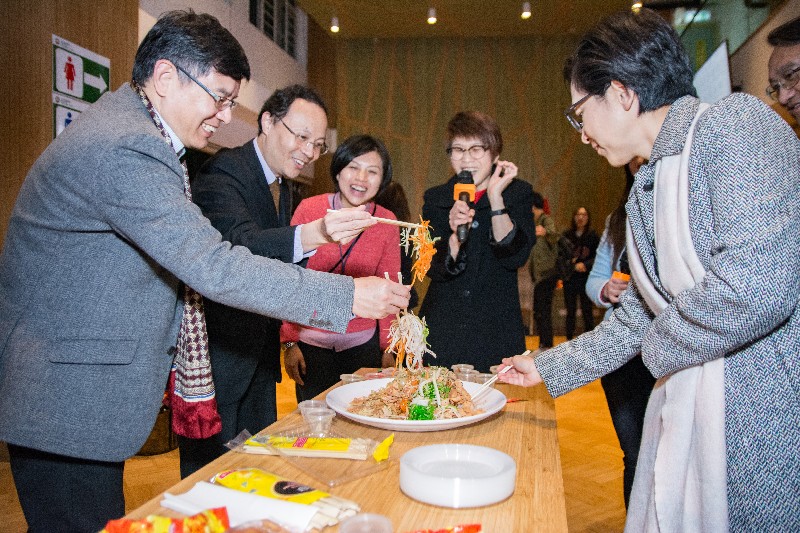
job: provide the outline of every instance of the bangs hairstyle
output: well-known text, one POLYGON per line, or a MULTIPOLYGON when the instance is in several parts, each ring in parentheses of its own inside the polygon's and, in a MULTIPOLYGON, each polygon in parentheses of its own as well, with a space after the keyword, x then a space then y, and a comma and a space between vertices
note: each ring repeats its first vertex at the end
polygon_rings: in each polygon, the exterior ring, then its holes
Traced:
POLYGON ((132 78, 134 82, 142 86, 151 78, 156 62, 162 59, 166 59, 197 77, 205 76, 213 69, 219 73, 235 80, 250 79, 250 68, 245 52, 239 43, 228 30, 223 27, 216 18, 208 14, 198 14, 191 10, 186 11, 170 11, 163 14, 147 34, 140 45, 135 56, 132 78))
POLYGON ((272 121, 274 123, 286 116, 292 103, 297 99, 301 99, 316 104, 323 109, 327 116, 328 110, 321 96, 311 88, 301 85, 291 85, 275 91, 264 103, 259 113, 258 124, 258 132, 260 135, 263 131, 261 120, 264 113, 269 113, 272 121))
POLYGON ((576 90, 592 95, 603 96, 613 80, 618 81, 638 95, 640 106, 640 113, 655 110, 669 104, 686 95, 697 96, 693 83, 693 74, 689 59, 677 34, 663 18, 650 9, 642 9, 638 14, 628 10, 621 11, 606 18, 584 36, 573 55, 565 62, 564 77, 576 90))
POLYGON ((473 138, 478 138, 481 142, 491 154, 493 159, 502 154, 503 144, 502 135, 498 125, 492 117, 484 113, 476 111, 464 111, 456 114, 449 122, 447 126, 446 133, 447 148, 451 147, 453 141, 456 137, 473 138))
POLYGON ((587 208, 580 206, 574 210, 572 215, 571 222, 571 230, 574 234, 577 230, 577 225, 575 221, 576 216, 581 209, 585 210, 587 214, 587 223, 585 229, 584 227, 584 232, 587 232, 591 227, 591 214, 587 208))
MULTIPOLYGON (((337 178, 339 174, 353 159, 367 153, 374 151, 380 155, 383 165, 383 171, 382 180, 378 192, 379 195, 392 180, 392 165, 390 156, 384 144, 378 139, 368 135, 356 135, 348 138, 338 146, 332 158, 330 169, 330 174, 333 181, 335 191, 339 192, 340 190, 337 178)), ((375 201, 374 197, 371 201, 375 201)))
POLYGON ((769 44, 776 47, 781 46, 792 46, 800 44, 800 16, 776 28, 769 33, 767 39, 769 44))

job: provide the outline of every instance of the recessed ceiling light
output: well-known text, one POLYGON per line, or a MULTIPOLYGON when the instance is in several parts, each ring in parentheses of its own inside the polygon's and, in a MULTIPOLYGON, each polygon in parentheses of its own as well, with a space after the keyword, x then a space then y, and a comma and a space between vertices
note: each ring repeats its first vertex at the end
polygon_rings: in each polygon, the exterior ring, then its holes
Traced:
POLYGON ((523 2, 522 9, 521 18, 526 20, 530 18, 531 16, 531 7, 530 2, 525 1, 527 2, 523 2))
POLYGON ((436 13, 436 9, 434 7, 430 7, 428 10, 428 15, 427 22, 432 25, 436 23, 437 21, 436 13))
POLYGON ((330 30, 333 33, 338 33, 340 29, 338 17, 334 16, 333 18, 332 16, 330 30))

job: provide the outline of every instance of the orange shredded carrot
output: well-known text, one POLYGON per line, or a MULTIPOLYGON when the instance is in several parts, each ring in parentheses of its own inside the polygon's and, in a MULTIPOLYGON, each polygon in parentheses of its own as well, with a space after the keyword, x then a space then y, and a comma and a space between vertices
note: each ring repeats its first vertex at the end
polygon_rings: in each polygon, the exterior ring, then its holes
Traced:
POLYGON ((435 240, 431 239, 429 225, 429 221, 424 221, 420 215, 420 221, 422 228, 416 228, 406 234, 405 239, 406 243, 413 246, 413 252, 416 256, 416 260, 412 266, 412 283, 415 281, 422 281, 430 267, 432 259, 436 252, 434 244, 435 240))

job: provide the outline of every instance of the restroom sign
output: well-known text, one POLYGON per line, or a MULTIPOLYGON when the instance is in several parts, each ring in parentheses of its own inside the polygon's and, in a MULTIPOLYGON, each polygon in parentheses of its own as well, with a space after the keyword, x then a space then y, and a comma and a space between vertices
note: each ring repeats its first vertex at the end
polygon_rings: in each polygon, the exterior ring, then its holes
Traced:
POLYGON ((52 34, 53 58, 53 91, 84 102, 92 103, 99 99, 102 94, 108 90, 110 78, 110 60, 58 36, 52 34))

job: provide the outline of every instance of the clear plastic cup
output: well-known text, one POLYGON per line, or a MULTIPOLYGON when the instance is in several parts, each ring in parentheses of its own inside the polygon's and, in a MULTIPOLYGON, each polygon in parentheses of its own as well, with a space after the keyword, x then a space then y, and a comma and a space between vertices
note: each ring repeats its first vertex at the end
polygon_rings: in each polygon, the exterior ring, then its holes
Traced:
POLYGON ((471 369, 465 369, 456 373, 456 377, 461 380, 468 382, 474 382, 477 375, 480 374, 477 370, 471 369))
POLYGON ((474 366, 470 364, 455 364, 450 368, 454 371, 453 372, 457 374, 462 371, 467 370, 474 370, 474 366))
POLYGON ((392 377, 395 375, 396 371, 395 367, 386 367, 388 368, 383 368, 380 373, 384 375, 384 377, 392 377))
POLYGON ((333 410, 326 408, 312 408, 304 410, 303 415, 304 419, 308 425, 311 433, 317 435, 322 435, 329 432, 335 413, 333 410))
MULTIPOLYGON (((474 374, 472 381, 476 383, 483 384, 487 382, 493 378, 495 374, 491 373, 479 373, 475 375, 474 374)), ((493 386, 494 384, 490 385, 493 386)))
POLYGON ((356 374, 340 374, 340 380, 345 384, 347 384, 362 381, 365 379, 363 376, 356 374))
POLYGON ((372 379, 383 379, 387 377, 386 375, 381 372, 373 372, 371 373, 367 373, 364 377, 369 380, 372 379))
POLYGON ((298 403, 298 407, 302 415, 304 415, 304 412, 309 409, 314 409, 327 408, 327 403, 322 400, 306 400, 298 403))
POLYGON ((339 533, 393 533, 393 526, 391 520, 387 517, 383 515, 366 513, 361 513, 346 519, 339 524, 339 533))
POLYGON ((490 372, 493 374, 497 374, 499 370, 500 365, 494 365, 490 367, 490 372))

